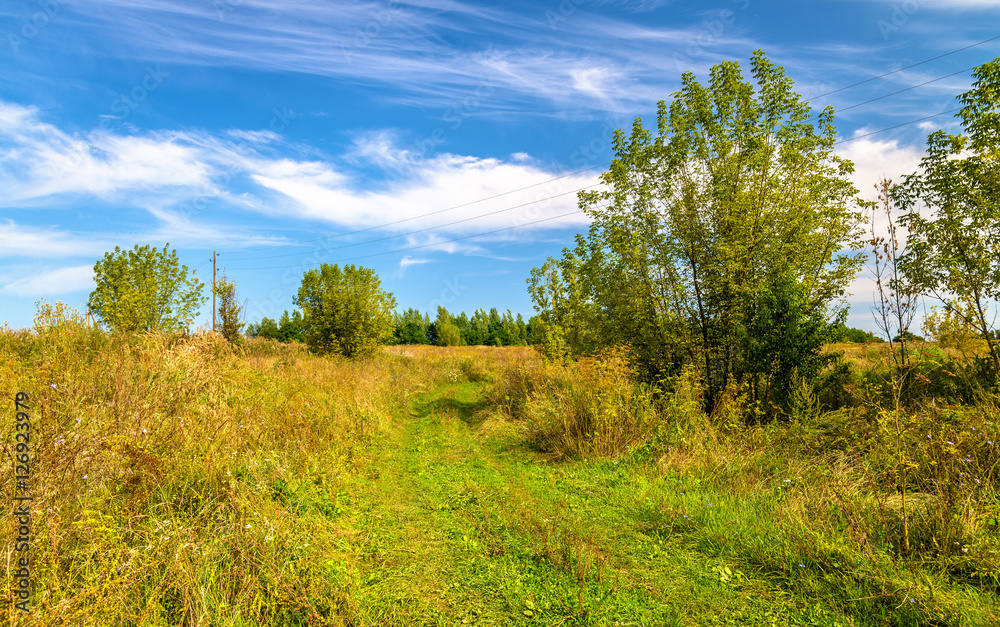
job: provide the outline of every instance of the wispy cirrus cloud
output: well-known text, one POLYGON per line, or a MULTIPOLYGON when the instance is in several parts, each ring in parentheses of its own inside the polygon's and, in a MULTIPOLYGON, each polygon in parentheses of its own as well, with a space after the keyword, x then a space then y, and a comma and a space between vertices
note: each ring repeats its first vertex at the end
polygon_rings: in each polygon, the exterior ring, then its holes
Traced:
POLYGON ((96 238, 92 235, 67 231, 52 227, 27 226, 17 224, 13 219, 0 220, 0 258, 34 259, 39 258, 51 259, 56 258, 88 256, 96 256, 107 250, 111 240, 103 237, 96 238))
MULTIPOLYGON (((580 5, 557 34, 550 29, 541 6, 535 20, 511 8, 448 1, 331 3, 314 1, 282 4, 279 11, 273 3, 256 0, 194 4, 177 0, 95 0, 84 5, 71 5, 61 18, 101 35, 89 44, 112 56, 128 50, 130 57, 169 64, 237 68, 348 79, 361 85, 385 85, 385 100, 446 108, 487 87, 488 95, 476 105, 481 111, 545 114, 532 104, 546 102, 560 106, 561 114, 587 119, 606 111, 635 113, 671 91, 680 73, 664 74, 665 65, 676 71, 670 52, 684 49, 705 27, 697 17, 688 27, 658 28, 598 14, 601 5, 580 5), (458 46, 455 41, 468 42, 473 33, 481 47, 458 46)), ((701 60, 709 63, 721 57, 722 50, 756 48, 737 26, 714 35, 701 60)), ((670 2, 651 0, 641 3, 626 3, 632 13, 666 9, 670 2)))
MULTIPOLYGON (((260 147, 262 138, 268 146, 280 138, 229 129, 216 135, 203 131, 133 134, 102 133, 97 139, 76 137, 43 120, 39 110, 0 102, 0 179, 9 191, 1 204, 23 210, 34 207, 54 209, 78 203, 80 197, 100 198, 106 207, 147 215, 143 237, 195 245, 252 247, 285 243, 278 235, 231 228, 240 215, 254 214, 287 224, 289 219, 326 228, 370 229, 389 237, 434 231, 437 239, 410 240, 448 252, 481 252, 479 245, 444 246, 448 236, 516 227, 524 232, 584 224, 583 215, 559 216, 576 210, 576 190, 597 184, 596 172, 568 175, 554 181, 561 173, 535 162, 525 153, 507 160, 442 153, 429 158, 401 149, 393 131, 379 131, 357 137, 354 147, 338 158, 311 159, 274 155, 260 147), (372 169, 380 173, 375 184, 371 177, 372 169)), ((13 243, 7 250, 44 250, 46 240, 67 254, 93 254, 96 239, 88 243, 58 230, 31 230, 12 223, 0 224, 0 236, 13 243)), ((102 237, 99 247, 106 249, 111 240, 102 237)))
POLYGON ((28 297, 39 297, 66 294, 92 290, 94 286, 93 277, 93 264, 64 267, 41 272, 33 272, 0 286, 0 293, 28 297))

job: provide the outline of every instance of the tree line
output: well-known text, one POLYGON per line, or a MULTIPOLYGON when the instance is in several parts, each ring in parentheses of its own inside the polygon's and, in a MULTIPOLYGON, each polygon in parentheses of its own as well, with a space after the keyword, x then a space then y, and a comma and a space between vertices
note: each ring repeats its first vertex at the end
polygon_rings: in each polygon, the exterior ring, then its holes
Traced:
MULTIPOLYGON (((491 308, 488 313, 485 309, 476 309, 470 318, 464 311, 455 316, 439 305, 436 318, 432 321, 427 313, 422 313, 414 308, 392 312, 393 333, 386 343, 392 345, 485 346, 526 346, 532 344, 536 339, 532 333, 532 319, 526 322, 520 313, 513 315, 509 309, 502 313, 496 308, 491 308)), ((247 325, 247 336, 287 342, 305 342, 305 321, 300 311, 296 310, 290 314, 286 309, 277 321, 264 317, 260 322, 247 325)))
MULTIPOLYGON (((975 69, 973 88, 960 96, 962 134, 931 133, 920 168, 897 184, 882 180, 877 203, 864 200, 849 179, 854 164, 835 153, 836 129, 831 106, 815 115, 782 69, 757 50, 749 63, 749 80, 737 61, 715 64, 705 85, 686 72, 672 101, 658 103, 655 129, 636 119, 630 132, 615 132, 611 167, 600 176, 605 189, 579 193, 579 204, 591 220, 588 232, 576 234, 573 245, 532 271, 526 283, 537 314, 527 321, 506 311, 476 309, 471 317, 439 308, 435 320, 413 308, 401 311, 370 268, 324 264, 305 273, 294 303, 299 309, 249 326, 248 335, 304 342, 315 352, 365 356, 384 343, 455 345, 535 345, 547 359, 559 361, 626 345, 641 379, 663 388, 693 370, 701 380, 708 409, 734 393, 744 396, 759 418, 786 408, 796 381, 814 379, 832 357, 820 349, 831 340, 872 341, 872 335, 845 327, 847 286, 870 258, 876 273, 876 321, 890 344, 899 344, 904 362, 906 343, 918 339, 909 329, 920 297, 934 297, 942 306, 928 317, 933 327, 977 336, 987 348, 981 369, 995 382, 1000 371, 1000 345, 990 311, 1000 294, 1000 58, 975 69), (875 231, 877 215, 889 220, 886 233, 875 231), (909 230, 904 240, 896 226, 909 230)), ((204 300, 199 282, 177 263, 176 251, 137 248, 133 251, 114 250, 95 266, 96 287, 88 303, 91 311, 110 328, 122 331, 186 328, 204 300)), ((224 316, 240 316, 233 291, 223 282, 224 316)), ((239 324, 223 323, 227 337, 239 337, 239 324)))
POLYGON ((706 85, 687 72, 672 102, 660 101, 654 130, 637 118, 630 132, 616 131, 612 165, 601 177, 605 190, 580 193, 580 205, 592 222, 588 232, 576 235, 575 244, 531 272, 527 285, 540 319, 543 353, 556 361, 626 344, 643 380, 665 386, 693 368, 703 384, 706 409, 736 395, 746 399, 752 414, 762 418, 786 410, 797 380, 811 381, 833 357, 820 349, 833 338, 831 322, 847 318, 846 290, 871 252, 876 274, 875 310, 879 326, 905 363, 909 327, 921 296, 932 296, 942 303, 944 322, 969 327, 987 346, 986 368, 995 384, 1000 367, 1000 350, 988 311, 1000 293, 1000 58, 975 69, 973 88, 959 97, 964 134, 932 133, 920 169, 896 185, 884 180, 879 186, 881 205, 862 199, 849 178, 854 164, 834 153, 836 129, 831 106, 814 115, 782 69, 757 50, 751 58, 749 81, 736 61, 714 65, 706 85), (889 218, 888 233, 878 233, 874 227, 876 214, 889 218), (896 224, 909 228, 905 242, 896 224))

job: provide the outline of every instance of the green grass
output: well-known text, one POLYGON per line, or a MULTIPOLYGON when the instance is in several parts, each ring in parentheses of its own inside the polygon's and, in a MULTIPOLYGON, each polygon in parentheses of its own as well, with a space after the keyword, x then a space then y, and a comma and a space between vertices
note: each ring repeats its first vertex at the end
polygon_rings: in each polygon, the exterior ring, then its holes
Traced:
POLYGON ((372 484, 358 485, 368 491, 361 526, 368 527, 365 541, 378 548, 362 566, 376 583, 357 591, 355 599, 369 610, 360 615, 363 624, 577 625, 744 625, 748 624, 847 625, 853 621, 827 609, 821 596, 807 602, 793 600, 783 586, 789 576, 800 576, 792 567, 774 577, 726 559, 712 541, 718 526, 728 515, 741 514, 738 523, 755 514, 744 505, 719 502, 719 494, 698 487, 699 480, 661 477, 647 469, 614 462, 574 462, 553 464, 525 446, 516 433, 487 436, 477 430, 484 420, 480 386, 467 383, 445 386, 413 401, 410 419, 380 445, 372 484))
MULTIPOLYGON (((236 354, 212 338, 110 338, 67 324, 29 334, 0 334, 0 379, 5 390, 27 389, 35 402, 34 609, 27 617, 0 602, 2 623, 30 625, 342 626, 411 625, 748 625, 909 626, 997 624, 1000 550, 996 535, 995 461, 987 441, 996 428, 986 408, 946 408, 893 421, 840 411, 795 424, 745 427, 699 413, 694 387, 656 405, 617 368, 588 363, 558 369, 540 365, 526 349, 398 347, 363 363, 312 357, 295 348, 259 342, 236 354), (912 549, 902 550, 898 479, 889 475, 902 454, 920 463, 912 472, 908 516, 912 549), (934 481, 958 481, 975 476, 982 484, 933 492, 934 481), (618 420, 623 406, 644 412, 643 420, 618 420), (587 429, 605 429, 623 436, 589 438, 587 429)), ((13 533, 0 538, 13 556, 13 533)))

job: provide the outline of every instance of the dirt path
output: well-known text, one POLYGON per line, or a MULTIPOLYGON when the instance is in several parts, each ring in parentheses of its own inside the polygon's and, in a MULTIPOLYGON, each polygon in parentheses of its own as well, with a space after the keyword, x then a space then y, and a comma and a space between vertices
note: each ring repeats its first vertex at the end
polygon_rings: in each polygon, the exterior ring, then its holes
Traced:
POLYGON ((480 424, 485 406, 477 383, 450 384, 420 397, 411 405, 410 413, 375 449, 369 476, 355 487, 356 575, 352 594, 358 625, 768 625, 794 622, 778 599, 783 592, 736 571, 694 547, 674 527, 672 506, 679 489, 663 479, 612 462, 551 464, 519 444, 517 435, 488 435, 480 424))

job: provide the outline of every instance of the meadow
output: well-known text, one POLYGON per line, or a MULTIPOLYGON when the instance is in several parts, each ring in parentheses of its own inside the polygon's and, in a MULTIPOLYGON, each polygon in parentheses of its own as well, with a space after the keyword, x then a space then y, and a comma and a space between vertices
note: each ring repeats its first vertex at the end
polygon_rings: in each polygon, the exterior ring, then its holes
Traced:
MULTIPOLYGON (((57 306, 42 309, 34 329, 0 332, 0 385, 8 401, 2 415, 9 468, 3 475, 4 495, 14 496, 15 391, 28 392, 31 421, 31 611, 15 610, 15 578, 7 577, 0 619, 10 625, 362 626, 375 625, 991 625, 1000 622, 1000 559, 996 398, 969 382, 958 356, 930 345, 917 347, 902 383, 884 345, 829 346, 838 357, 817 382, 800 384, 791 417, 749 425, 738 388, 706 413, 695 373, 681 374, 665 391, 636 382, 627 353, 621 350, 567 364, 543 363, 531 348, 396 346, 361 361, 312 356, 300 346, 253 339, 236 348, 212 334, 108 336, 57 306)), ((11 575, 15 570, 17 523, 7 507, 0 540, 11 575)))

